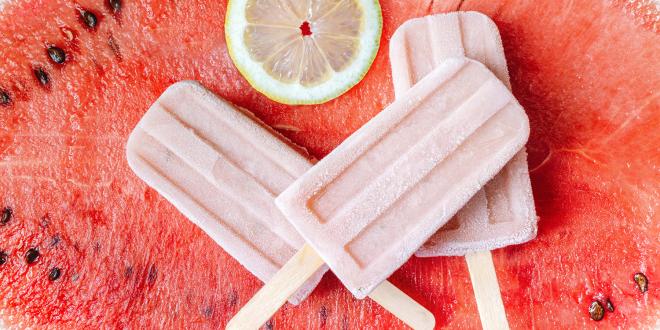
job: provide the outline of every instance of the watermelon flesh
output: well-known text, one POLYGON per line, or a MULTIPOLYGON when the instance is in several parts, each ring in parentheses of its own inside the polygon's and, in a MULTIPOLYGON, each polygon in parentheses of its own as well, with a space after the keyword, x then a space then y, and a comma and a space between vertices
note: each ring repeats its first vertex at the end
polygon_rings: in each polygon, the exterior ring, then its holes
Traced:
MULTIPOLYGON (((660 290, 655 284, 660 276, 660 172, 660 91, 660 15, 653 0, 560 2, 554 1, 381 1, 384 23, 382 45, 371 71, 360 84, 339 98, 322 105, 292 107, 272 102, 252 89, 234 67, 226 51, 223 29, 226 2, 208 1, 123 0, 121 11, 114 13, 106 1, 23 0, 6 3, 0 15, 0 88, 12 99, 0 109, 0 209, 11 208, 11 215, 0 229, 0 248, 7 256, 0 268, 0 317, 7 326, 60 328, 81 327, 214 328, 222 327, 262 284, 130 171, 123 155, 128 134, 151 103, 174 81, 197 79, 221 96, 251 111, 320 158, 394 99, 386 42, 397 27, 409 18, 460 9, 481 11, 494 19, 502 34, 514 92, 530 117, 532 132, 528 146, 530 171, 540 221, 538 238, 530 243, 498 250, 493 255, 511 328, 653 328, 660 318, 660 290), (589 318, 589 304, 609 299, 616 309, 597 322, 589 318), (68 54, 64 65, 52 63, 45 49, 55 44, 68 54), (98 16, 96 28, 85 28, 79 14, 83 7, 98 16), (649 280, 648 290, 642 294, 632 277, 642 271, 649 280), (33 73, 39 67, 50 76, 44 87, 33 73), (40 251, 35 263, 27 264, 26 255, 32 247, 40 251), (54 281, 48 277, 56 267, 62 274, 54 281)), ((411 259, 389 280, 434 312, 439 327, 479 328, 479 320, 464 258, 411 259)), ((402 323, 370 300, 357 301, 329 274, 315 292, 298 307, 286 306, 267 324, 267 328, 324 327, 335 329, 403 327, 402 323)))

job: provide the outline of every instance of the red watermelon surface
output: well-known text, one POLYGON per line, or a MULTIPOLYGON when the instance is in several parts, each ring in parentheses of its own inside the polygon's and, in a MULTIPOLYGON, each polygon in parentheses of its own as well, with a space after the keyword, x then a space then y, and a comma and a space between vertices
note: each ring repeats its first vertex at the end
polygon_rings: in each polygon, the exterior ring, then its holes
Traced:
MULTIPOLYGON (((262 284, 129 170, 123 153, 128 135, 150 104, 174 81, 197 79, 217 94, 252 111, 320 159, 393 100, 387 43, 394 30, 407 19, 452 10, 478 10, 492 17, 502 33, 514 91, 530 117, 532 131, 528 146, 531 177, 540 221, 538 238, 530 243, 498 250, 493 254, 508 319, 513 329, 654 328, 660 325, 660 10, 655 0, 417 1, 380 0, 383 12, 383 33, 380 50, 367 78, 346 94, 323 105, 292 107, 274 103, 252 89, 233 66, 226 49, 223 27, 226 2, 214 0, 123 0, 116 11, 107 0, 19 0, 6 2, 0 14, 0 115, 0 315, 6 326, 57 329, 84 328, 221 329, 262 284), (596 300, 605 306, 608 298, 613 307, 600 322, 590 319, 589 306, 596 300), (67 54, 64 64, 54 64, 46 50, 55 45, 67 54), (98 17, 94 28, 85 25, 80 13, 87 11, 98 17), (632 277, 640 271, 649 281, 644 293, 632 277)), ((465 260, 458 257, 411 259, 389 279, 436 314, 438 328, 479 329, 480 325, 465 260)), ((269 329, 307 328, 348 329, 404 328, 403 324, 372 301, 354 299, 330 273, 314 293, 298 307, 286 306, 265 326, 269 329)))

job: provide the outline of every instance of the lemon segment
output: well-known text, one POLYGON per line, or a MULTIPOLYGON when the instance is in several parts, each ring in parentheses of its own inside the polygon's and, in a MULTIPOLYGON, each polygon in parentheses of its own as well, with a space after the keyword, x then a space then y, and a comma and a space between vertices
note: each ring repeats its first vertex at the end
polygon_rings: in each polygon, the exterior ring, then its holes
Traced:
POLYGON ((371 66, 379 47, 382 24, 381 10, 377 0, 230 0, 225 25, 225 33, 230 56, 241 73, 253 87, 273 100, 288 104, 315 104, 322 103, 339 96, 359 82, 371 66))

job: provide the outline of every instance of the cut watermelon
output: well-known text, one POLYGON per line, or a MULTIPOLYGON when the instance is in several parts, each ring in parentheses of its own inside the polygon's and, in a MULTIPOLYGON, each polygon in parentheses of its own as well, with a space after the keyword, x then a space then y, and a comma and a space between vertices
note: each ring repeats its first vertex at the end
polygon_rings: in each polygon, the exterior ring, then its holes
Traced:
MULTIPOLYGON (((502 32, 515 94, 529 114, 533 131, 528 145, 531 175, 540 220, 538 238, 531 243, 495 251, 494 258, 511 328, 652 328, 659 325, 660 231, 660 151, 660 45, 658 9, 653 0, 558 2, 554 0, 522 1, 383 1, 383 44, 370 72, 360 84, 341 97, 321 106, 290 107, 274 103, 250 88, 231 63, 224 42, 224 1, 19 0, 5 4, 0 19, 0 211, 0 316, 7 325, 58 328, 82 327, 215 328, 223 326, 262 284, 163 199, 131 173, 124 158, 124 146, 130 130, 158 95, 174 81, 196 79, 222 96, 248 109, 321 158, 393 99, 387 52, 388 38, 404 20, 436 12, 460 9, 481 11, 493 17, 502 32), (615 309, 598 322, 591 319, 588 311, 594 300, 606 307, 608 298, 615 309), (53 45, 65 51, 64 64, 54 63, 46 50, 53 45), (633 277, 640 271, 648 278, 648 290, 642 293, 633 277), (94 29, 86 25, 81 10, 93 12, 97 19, 94 29)), ((479 320, 463 258, 412 259, 390 280, 434 312, 439 326, 477 329, 479 320)), ((360 328, 403 327, 402 323, 369 300, 355 301, 333 276, 329 276, 301 307, 284 307, 267 326, 271 328, 360 328)))

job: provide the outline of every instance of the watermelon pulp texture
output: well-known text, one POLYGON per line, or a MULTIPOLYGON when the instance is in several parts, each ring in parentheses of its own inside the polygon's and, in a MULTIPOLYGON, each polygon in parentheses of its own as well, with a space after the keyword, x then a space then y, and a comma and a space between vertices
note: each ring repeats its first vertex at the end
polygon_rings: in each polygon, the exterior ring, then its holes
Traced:
MULTIPOLYGON (((172 82, 195 78, 221 96, 251 111, 320 158, 394 99, 386 47, 392 33, 405 19, 458 9, 480 11, 492 17, 502 31, 514 92, 530 117, 532 132, 528 146, 531 175, 540 220, 538 238, 530 243, 498 250, 493 255, 511 328, 653 327, 660 317, 659 269, 660 131, 660 44, 658 11, 652 1, 593 1, 562 3, 552 0, 527 1, 381 1, 384 23, 382 45, 371 71, 355 89, 324 105, 289 107, 270 101, 250 88, 228 58, 223 32, 225 1, 125 0, 115 15, 105 1, 26 0, 7 3, 0 16, 0 86, 12 100, 0 109, 0 208, 11 207, 12 214, 0 229, 0 250, 7 255, 0 269, 0 316, 7 325, 65 328, 76 326, 171 328, 221 328, 262 284, 129 170, 123 153, 128 134, 148 107, 172 82), (616 309, 599 322, 589 319, 589 304, 609 298, 616 309), (68 54, 61 66, 48 59, 46 47, 55 44, 68 54), (95 29, 85 28, 79 16, 84 7, 99 18, 95 29), (640 270, 650 279, 647 293, 641 293, 632 278, 640 270), (34 68, 41 68, 50 78, 45 88, 35 79, 34 68), (30 248, 37 248, 40 256, 29 266, 25 257, 30 248), (60 269, 60 277, 53 281, 48 278, 54 267, 60 269)), ((479 321, 464 258, 412 259, 389 279, 435 313, 439 327, 479 328, 479 321)), ((370 300, 356 300, 329 274, 312 296, 296 308, 286 305, 266 326, 272 328, 360 328, 403 327, 402 323, 370 300)))

